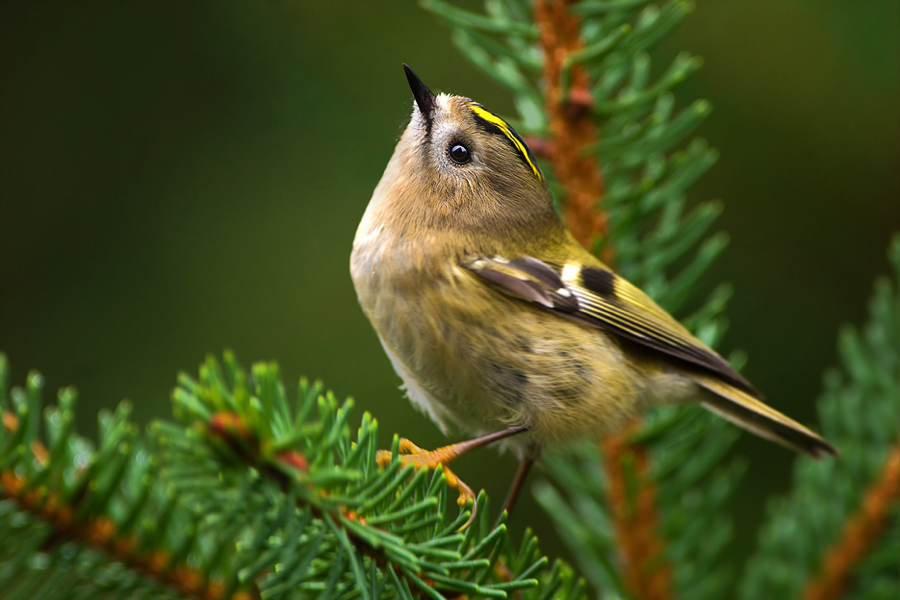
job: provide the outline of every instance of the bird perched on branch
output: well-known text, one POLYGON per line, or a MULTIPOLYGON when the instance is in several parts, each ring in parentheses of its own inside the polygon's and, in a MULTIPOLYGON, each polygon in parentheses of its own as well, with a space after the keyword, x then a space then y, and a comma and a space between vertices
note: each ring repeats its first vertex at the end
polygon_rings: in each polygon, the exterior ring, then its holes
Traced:
POLYGON ((469 98, 431 92, 407 65, 403 65, 415 100, 414 111, 359 224, 351 257, 351 274, 361 303, 412 400, 446 432, 451 424, 481 437, 428 452, 403 439, 404 460, 431 467, 443 464, 449 483, 460 491, 460 505, 475 496, 446 466, 463 452, 501 440, 515 449, 522 462, 504 508, 510 511, 530 466, 545 447, 565 440, 611 432, 644 410, 655 405, 696 402, 749 431, 797 451, 816 456, 836 453, 835 448, 820 436, 763 403, 758 390, 642 292, 577 243, 556 212, 547 183, 527 145, 508 123, 469 98))

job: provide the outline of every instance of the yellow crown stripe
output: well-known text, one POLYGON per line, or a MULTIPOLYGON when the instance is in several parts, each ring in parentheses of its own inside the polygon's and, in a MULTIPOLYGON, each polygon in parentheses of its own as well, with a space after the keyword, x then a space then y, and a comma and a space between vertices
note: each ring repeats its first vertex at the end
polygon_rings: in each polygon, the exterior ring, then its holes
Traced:
POLYGON ((476 104, 471 104, 470 108, 476 115, 495 126, 508 138, 519 151, 525 159, 539 180, 543 180, 542 174, 530 157, 530 152, 521 139, 514 133, 509 125, 504 120, 476 104))

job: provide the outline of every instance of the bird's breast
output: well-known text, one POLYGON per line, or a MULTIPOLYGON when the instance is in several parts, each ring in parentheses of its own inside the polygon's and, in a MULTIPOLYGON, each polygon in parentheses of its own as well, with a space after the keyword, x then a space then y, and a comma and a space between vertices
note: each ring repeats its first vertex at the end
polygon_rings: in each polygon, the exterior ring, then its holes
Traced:
POLYGON ((455 263, 421 252, 410 254, 400 245, 369 244, 365 238, 354 250, 353 276, 361 302, 414 401, 442 425, 454 424, 474 433, 495 430, 508 425, 531 424, 535 431, 529 438, 542 446, 568 437, 609 430, 635 411, 641 397, 641 382, 617 341, 611 335, 562 318, 534 305, 506 296, 490 287, 455 263))

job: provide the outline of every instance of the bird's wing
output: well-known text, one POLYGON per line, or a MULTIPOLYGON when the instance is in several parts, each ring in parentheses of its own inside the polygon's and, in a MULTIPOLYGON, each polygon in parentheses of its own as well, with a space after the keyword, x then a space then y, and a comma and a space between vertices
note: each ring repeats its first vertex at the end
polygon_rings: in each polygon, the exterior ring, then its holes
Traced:
POLYGON ((834 446, 807 428, 761 402, 761 395, 718 355, 693 336, 681 325, 640 290, 599 263, 588 266, 574 262, 560 264, 540 261, 530 257, 511 259, 495 257, 475 259, 464 263, 464 267, 505 294, 536 304, 546 310, 610 332, 625 339, 662 353, 681 363, 687 376, 712 393, 702 401, 704 406, 748 430, 795 450, 805 452, 815 457, 839 454, 834 446))
POLYGON ((477 276, 507 294, 538 305, 549 311, 610 332, 631 341, 697 367, 757 398, 762 396, 723 359, 688 332, 685 328, 634 285, 606 268, 575 263, 557 264, 544 262, 531 257, 510 259, 495 256, 491 258, 481 257, 466 261, 462 265, 477 276))

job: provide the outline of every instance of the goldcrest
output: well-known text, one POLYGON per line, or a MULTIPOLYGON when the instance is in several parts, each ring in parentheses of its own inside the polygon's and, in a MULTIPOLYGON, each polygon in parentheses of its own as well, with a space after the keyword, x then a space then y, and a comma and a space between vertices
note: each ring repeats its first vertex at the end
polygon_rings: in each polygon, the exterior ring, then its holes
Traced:
POLYGON ((406 443, 424 465, 444 464, 463 451, 501 439, 514 448, 527 468, 543 449, 559 442, 613 431, 646 409, 657 405, 697 402, 741 427, 791 449, 813 455, 836 454, 835 448, 820 436, 763 403, 759 391, 640 290, 588 252, 568 232, 556 210, 544 176, 526 143, 507 122, 467 97, 433 93, 404 65, 415 100, 413 113, 358 226, 351 257, 351 274, 362 307, 377 333, 412 402, 447 432, 451 426, 483 437, 430 454, 406 443))

